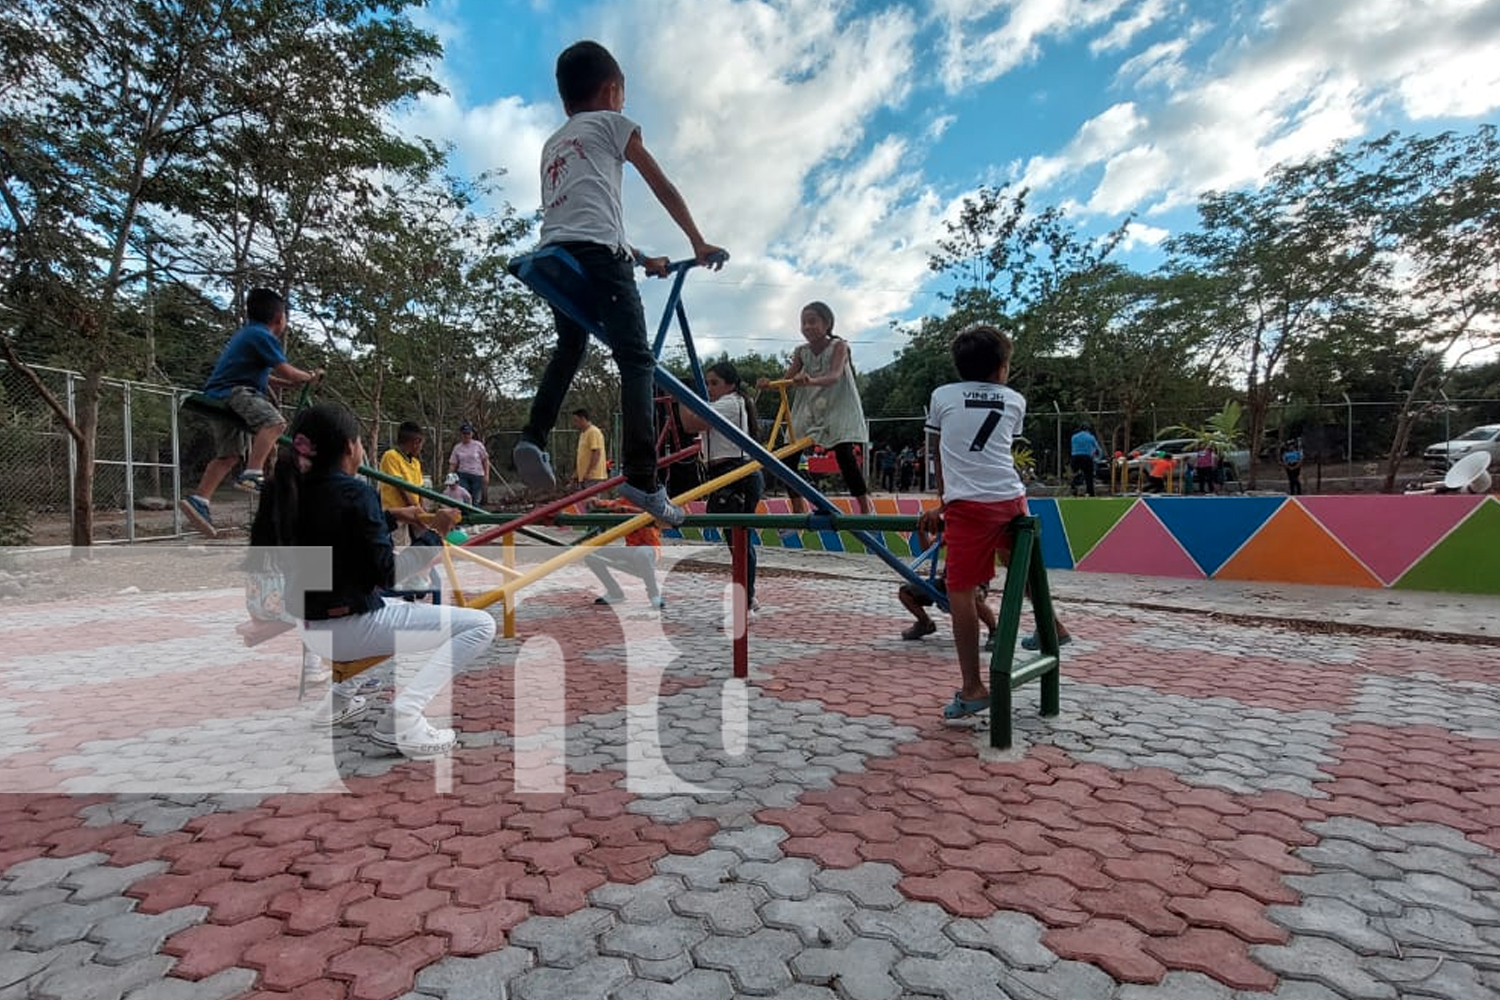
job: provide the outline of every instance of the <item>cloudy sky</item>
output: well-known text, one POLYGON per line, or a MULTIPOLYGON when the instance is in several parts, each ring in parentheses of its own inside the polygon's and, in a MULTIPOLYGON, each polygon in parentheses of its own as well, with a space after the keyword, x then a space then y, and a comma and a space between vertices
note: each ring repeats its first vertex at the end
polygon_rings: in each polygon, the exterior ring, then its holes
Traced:
MULTIPOLYGON (((799 306, 813 298, 830 302, 863 370, 886 364, 904 340, 890 325, 945 311, 927 255, 963 196, 984 183, 1029 185, 1035 204, 1061 204, 1087 233, 1103 232, 1135 214, 1126 262, 1149 268, 1161 239, 1192 225, 1199 191, 1254 185, 1272 164, 1392 129, 1429 133, 1491 120, 1500 101, 1500 3, 1495 0, 919 0, 887 4, 831 0, 433 0, 413 18, 440 37, 447 53, 436 72, 449 93, 408 109, 406 129, 454 145, 455 166, 468 174, 502 167, 505 199, 525 212, 537 207, 539 146, 563 119, 552 74, 556 53, 580 37, 596 39, 612 49, 628 76, 626 113, 641 124, 644 142, 683 192, 706 238, 730 249, 733 262, 720 273, 694 272, 687 286, 686 304, 700 351, 783 351, 796 344, 799 306)), ((685 257, 688 244, 627 168, 626 218, 633 242, 649 252, 685 257)), ((663 283, 642 281, 652 328, 660 314, 663 283)))

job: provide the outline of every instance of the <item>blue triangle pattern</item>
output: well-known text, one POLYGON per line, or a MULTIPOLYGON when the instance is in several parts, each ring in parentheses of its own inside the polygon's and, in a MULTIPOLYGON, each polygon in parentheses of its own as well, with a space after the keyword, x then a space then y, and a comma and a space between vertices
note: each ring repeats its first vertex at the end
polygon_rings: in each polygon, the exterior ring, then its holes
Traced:
POLYGON ((1070 570, 1075 566, 1056 500, 1051 498, 1037 498, 1027 500, 1028 511, 1042 521, 1041 542, 1044 565, 1050 569, 1070 570))
POLYGON ((1145 503, 1208 577, 1213 576, 1261 527, 1287 501, 1286 497, 1205 497, 1146 497, 1145 503))

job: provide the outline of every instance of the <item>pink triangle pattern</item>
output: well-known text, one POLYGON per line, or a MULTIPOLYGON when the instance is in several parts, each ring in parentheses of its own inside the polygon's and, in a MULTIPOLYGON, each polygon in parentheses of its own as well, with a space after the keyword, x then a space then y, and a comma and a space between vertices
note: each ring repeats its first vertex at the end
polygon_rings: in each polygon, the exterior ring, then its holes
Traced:
POLYGON ((1126 573, 1142 575, 1196 579, 1205 579, 1205 574, 1145 503, 1137 503, 1075 567, 1078 571, 1126 573))
POLYGON ((1465 495, 1300 496, 1296 502, 1386 585, 1390 585, 1418 561, 1483 502, 1484 497, 1465 495))

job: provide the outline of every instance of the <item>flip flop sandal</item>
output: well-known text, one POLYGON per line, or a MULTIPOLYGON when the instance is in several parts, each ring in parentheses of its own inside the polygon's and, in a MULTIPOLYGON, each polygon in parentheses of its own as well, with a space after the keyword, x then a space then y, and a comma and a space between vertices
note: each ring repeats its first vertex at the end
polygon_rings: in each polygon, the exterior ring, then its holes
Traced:
POLYGON ((937 631, 935 624, 928 622, 925 627, 920 623, 914 623, 900 633, 903 640, 918 640, 937 631))
POLYGON ((990 698, 970 699, 963 699, 960 692, 955 692, 953 699, 943 710, 944 719, 957 719, 969 717, 984 711, 988 711, 990 707, 990 698))

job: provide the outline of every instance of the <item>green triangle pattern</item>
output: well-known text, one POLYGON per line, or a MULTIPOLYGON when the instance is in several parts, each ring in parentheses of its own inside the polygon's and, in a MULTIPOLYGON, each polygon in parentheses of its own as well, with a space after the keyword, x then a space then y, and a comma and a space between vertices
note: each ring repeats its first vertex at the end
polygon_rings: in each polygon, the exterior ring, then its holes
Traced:
POLYGON ((1456 527, 1424 557, 1397 580, 1391 587, 1402 589, 1500 595, 1500 561, 1482 555, 1500 552, 1500 501, 1492 500, 1477 507, 1473 513, 1456 527))
POLYGON ((1118 498, 1058 498, 1057 503, 1058 510, 1075 564, 1083 559, 1125 515, 1139 501, 1132 497, 1118 498))

